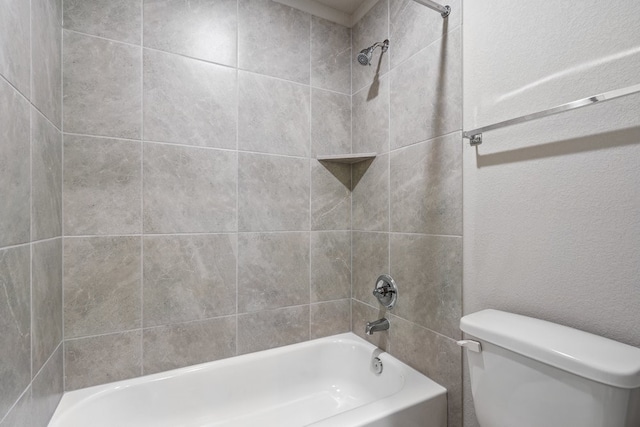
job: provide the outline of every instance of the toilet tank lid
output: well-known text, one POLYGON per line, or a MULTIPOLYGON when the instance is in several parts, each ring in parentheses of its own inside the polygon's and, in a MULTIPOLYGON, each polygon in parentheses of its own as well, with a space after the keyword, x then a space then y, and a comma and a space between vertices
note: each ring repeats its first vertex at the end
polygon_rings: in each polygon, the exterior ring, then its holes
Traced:
POLYGON ((479 339, 549 365, 598 382, 621 388, 631 389, 640 387, 640 349, 609 339, 579 330, 538 319, 491 309, 487 309, 463 317, 459 323, 462 331, 479 339))

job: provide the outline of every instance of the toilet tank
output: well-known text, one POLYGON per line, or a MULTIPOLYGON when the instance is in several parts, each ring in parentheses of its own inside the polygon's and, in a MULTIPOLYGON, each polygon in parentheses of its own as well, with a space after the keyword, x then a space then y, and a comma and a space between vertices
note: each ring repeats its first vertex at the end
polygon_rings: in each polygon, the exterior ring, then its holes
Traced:
POLYGON ((480 349, 470 345, 467 352, 473 399, 477 417, 481 427, 640 427, 640 349, 582 331, 541 320, 496 310, 484 310, 462 317, 460 327, 471 339, 480 342, 480 349))

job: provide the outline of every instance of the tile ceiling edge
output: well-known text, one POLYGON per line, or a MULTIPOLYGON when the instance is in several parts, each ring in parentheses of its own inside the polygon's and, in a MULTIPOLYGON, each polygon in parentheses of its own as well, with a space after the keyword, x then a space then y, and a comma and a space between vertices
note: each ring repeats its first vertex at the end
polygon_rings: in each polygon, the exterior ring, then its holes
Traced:
POLYGON ((325 5, 315 0, 272 0, 274 1, 291 7, 321 18, 325 19, 344 26, 350 28, 358 22, 379 0, 364 0, 362 4, 355 10, 353 14, 349 14, 335 9, 325 5))

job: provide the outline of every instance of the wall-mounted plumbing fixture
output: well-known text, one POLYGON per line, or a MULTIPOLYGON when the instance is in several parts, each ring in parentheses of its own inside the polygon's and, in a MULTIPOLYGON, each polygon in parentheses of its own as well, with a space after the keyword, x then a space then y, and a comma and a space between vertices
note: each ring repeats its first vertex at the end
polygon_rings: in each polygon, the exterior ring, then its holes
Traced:
MULTIPOLYGON (((373 290, 373 295, 377 298, 381 305, 387 309, 392 309, 397 301, 398 293, 397 285, 391 276, 384 274, 379 276, 373 290)), ((390 326, 390 322, 385 317, 371 322, 367 322, 365 329, 366 335, 371 335, 375 332, 388 330, 390 326)))
POLYGON ((398 295, 398 289, 396 284, 393 278, 388 275, 384 274, 379 276, 377 280, 373 291, 373 295, 377 298, 381 305, 390 310, 394 307, 397 301, 398 295))
POLYGON ((375 332, 384 331, 384 330, 388 330, 390 326, 390 322, 386 318, 382 318, 375 321, 369 322, 368 321, 365 328, 365 332, 367 335, 371 335, 375 332))
POLYGON ((381 47, 383 53, 387 51, 389 46, 389 41, 388 39, 381 42, 377 42, 371 46, 365 49, 361 50, 357 57, 358 61, 361 65, 371 65, 371 61, 373 52, 377 47, 381 47))

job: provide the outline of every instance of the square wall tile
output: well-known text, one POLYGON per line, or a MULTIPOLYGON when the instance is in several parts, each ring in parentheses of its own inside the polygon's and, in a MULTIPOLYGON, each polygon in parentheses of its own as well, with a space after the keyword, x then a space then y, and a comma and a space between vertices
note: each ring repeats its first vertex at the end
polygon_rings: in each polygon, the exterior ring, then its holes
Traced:
POLYGON ((141 327, 141 237, 90 237, 88 238, 64 238, 64 329, 65 339, 114 332, 141 327))
POLYGON ((59 128, 61 128, 62 87, 61 83, 62 71, 62 59, 61 54, 62 38, 60 21, 62 0, 34 0, 30 3, 32 8, 31 41, 32 72, 31 79, 31 101, 51 121, 59 128))
POLYGON ((462 153, 463 145, 461 133, 454 133, 447 136, 411 146, 391 153, 390 175, 391 179, 391 206, 399 207, 391 210, 391 231, 406 232, 445 235, 462 235, 462 153))
MULTIPOLYGON (((33 421, 31 391, 31 386, 29 386, 6 416, 0 423, 0 427, 16 427, 33 426, 33 421)), ((4 414, 0 415, 0 416, 4 416, 4 414)))
POLYGON ((351 94, 351 29, 318 17, 312 16, 311 43, 311 86, 326 89, 347 94, 351 94))
POLYGON ((35 243, 32 248, 32 336, 33 374, 37 373, 51 355, 63 338, 62 263, 62 238, 35 243))
POLYGON ((349 332, 351 328, 351 299, 344 299, 342 300, 318 303, 310 305, 310 328, 311 334, 310 339, 320 338, 337 334, 349 332))
POLYGON ((462 16, 461 0, 451 0, 445 3, 451 7, 451 11, 447 19, 443 19, 440 14, 412 0, 395 0, 390 2, 390 34, 394 49, 390 49, 391 68, 394 68, 407 59, 443 36, 448 32, 454 30, 460 25, 462 16))
POLYGON ((144 0, 144 46, 230 66, 235 66, 237 62, 237 0, 198 0, 182 1, 160 0, 144 0))
POLYGON ((151 326, 196 320, 235 314, 236 306, 236 238, 230 234, 222 235, 154 236, 144 238, 144 326, 151 326))
POLYGON ((235 356, 236 344, 236 316, 231 316, 207 320, 152 328, 143 330, 143 366, 145 375, 235 356))
POLYGON ((65 341, 65 391, 71 391, 77 389, 136 377, 142 374, 142 334, 141 330, 133 331, 65 341))
POLYGON ((311 229, 316 230, 349 230, 351 226, 351 169, 350 165, 328 162, 321 162, 311 159, 311 229))
POLYGON ((462 126, 462 70, 461 47, 461 29, 447 34, 440 40, 396 68, 390 74, 391 148, 394 149, 461 130, 462 126))
POLYGON ((65 135, 64 140, 64 219, 66 235, 134 234, 140 233, 142 228, 141 195, 142 180, 141 155, 141 142, 79 136, 65 135))
POLYGON ((353 297, 372 306, 377 306, 379 301, 372 295, 372 291, 376 283, 376 279, 382 274, 389 274, 389 233, 358 232, 354 230, 352 238, 352 266, 353 272, 352 277, 353 297))
MULTIPOLYGON (((292 307, 240 315, 238 317, 238 354, 244 354, 297 343, 309 340, 309 305, 292 307)), ((281 365, 282 375, 286 374, 290 368, 285 365, 281 365)), ((277 376, 278 372, 272 373, 277 376)))
POLYGON ((236 213, 237 187, 237 153, 228 151, 145 143, 144 148, 144 181, 143 186, 144 208, 144 233, 175 233, 196 232, 209 233, 231 231, 236 231, 237 227, 236 213))
POLYGON ((462 238, 411 234, 392 234, 390 238, 390 254, 391 274, 398 283, 402 284, 402 295, 394 309, 394 314, 412 322, 454 339, 460 339, 459 322, 462 312, 462 238))
POLYGON ((352 109, 353 131, 352 150, 354 153, 363 152, 375 152, 379 154, 383 154, 389 152, 389 80, 388 76, 383 76, 372 85, 353 95, 352 100, 352 109))
POLYGON ((349 96, 318 89, 312 89, 312 97, 311 110, 312 114, 311 131, 311 152, 312 156, 335 154, 346 154, 351 152, 351 97, 349 96))
POLYGON ((382 231, 389 231, 389 154, 376 157, 373 161, 366 161, 355 164, 353 168, 352 217, 353 230, 382 231))
POLYGON ((461 420, 462 410, 462 349, 457 345, 455 340, 443 336, 393 315, 389 316, 393 326, 391 337, 392 342, 390 352, 393 356, 404 362, 447 389, 448 417, 448 426, 462 426, 461 420))
POLYGON ((309 87, 281 80, 244 72, 239 73, 239 141, 238 145, 241 150, 298 156, 308 156, 310 141, 310 91, 309 87))
POLYGON ((32 107, 32 135, 31 140, 32 156, 32 181, 31 185, 32 197, 31 209, 32 233, 31 240, 38 240, 60 236, 62 231, 62 133, 57 129, 36 110, 32 107))
POLYGON ((311 302, 330 301, 351 297, 351 231, 345 231, 330 232, 311 232, 311 302))
POLYGON ((0 345, 0 417, 3 417, 29 384, 31 380, 31 351, 30 262, 30 249, 28 245, 24 245, 15 248, 0 250, 0 282, 2 286, 4 295, 0 300, 0 329, 2 333, 2 345, 0 345))
POLYGON ((270 0, 238 0, 239 16, 238 15, 239 35, 238 45, 239 51, 239 68, 284 79, 306 84, 310 83, 310 15, 301 11, 270 0))
POLYGON ((144 136, 145 140, 221 148, 236 149, 237 106, 236 70, 234 69, 176 55, 144 49, 144 136))
POLYGON ((245 153, 239 153, 239 230, 244 231, 298 231, 309 230, 309 201, 310 197, 309 174, 309 160, 305 159, 245 153))
POLYGON ((30 236, 30 105, 10 85, 0 79, 0 142, 0 192, 4 201, 0 205, 0 247, 29 242, 30 236))
POLYGON ((388 17, 389 9, 389 0, 379 0, 373 8, 359 21, 352 27, 352 49, 356 54, 351 55, 352 69, 352 89, 354 94, 364 88, 368 88, 376 85, 376 81, 383 75, 389 71, 389 60, 390 52, 394 47, 394 41, 391 40, 389 50, 383 54, 380 48, 376 48, 372 56, 371 62, 371 66, 363 66, 357 61, 357 53, 369 47, 377 42, 382 42, 389 37, 389 21, 388 17))
POLYGON ((30 74, 31 70, 30 63, 30 2, 22 0, 4 0, 2 3, 2 14, 0 14, 0 49, 0 74, 4 77, 24 95, 30 99, 30 74))
POLYGON ((65 132, 136 139, 141 139, 142 77, 141 79, 142 55, 141 48, 105 40, 64 30, 63 86, 64 94, 64 115, 63 119, 65 132))
POLYGON ((47 426, 63 395, 64 389, 63 356, 63 347, 61 343, 56 349, 55 352, 47 362, 39 373, 34 377, 32 385, 32 420, 33 424, 27 424, 31 426, 47 426))
POLYGON ((309 304, 309 233, 241 233, 238 238, 238 312, 251 312, 280 307, 309 304))
POLYGON ((142 0, 64 0, 64 28, 117 41, 140 45, 141 39, 142 15, 142 0))

